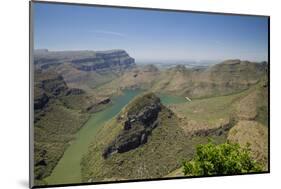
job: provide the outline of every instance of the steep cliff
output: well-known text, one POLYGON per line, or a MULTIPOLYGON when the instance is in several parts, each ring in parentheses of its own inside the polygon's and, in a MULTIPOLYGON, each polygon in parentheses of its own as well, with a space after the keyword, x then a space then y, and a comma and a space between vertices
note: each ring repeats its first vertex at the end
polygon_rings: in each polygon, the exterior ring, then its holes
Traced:
POLYGON ((133 65, 134 65, 134 59, 129 56, 124 50, 114 50, 110 51, 97 51, 93 57, 89 57, 85 58, 75 59, 71 61, 75 66, 77 69, 85 71, 93 71, 105 69, 109 68, 112 69, 125 69, 133 65))
POLYGON ((66 63, 70 63, 74 67, 79 70, 86 71, 95 71, 105 69, 114 69, 121 70, 135 65, 134 59, 130 57, 126 51, 122 50, 95 51, 57 51, 39 50, 34 51, 34 62, 37 68, 47 69, 51 67, 55 67, 61 64, 66 63))

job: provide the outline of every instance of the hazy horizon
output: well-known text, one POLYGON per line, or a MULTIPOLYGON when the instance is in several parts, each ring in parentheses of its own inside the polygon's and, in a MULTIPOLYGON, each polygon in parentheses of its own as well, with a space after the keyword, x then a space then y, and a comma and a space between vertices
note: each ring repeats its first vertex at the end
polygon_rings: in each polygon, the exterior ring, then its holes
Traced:
POLYGON ((56 4, 34 3, 34 49, 47 49, 51 51, 76 50, 95 50, 93 51, 116 49, 124 49, 134 58, 139 61, 220 61, 228 59, 239 59, 259 62, 268 60, 268 21, 266 17, 245 16, 231 15, 206 14, 198 13, 169 12, 153 10, 129 9, 114 8, 56 4))

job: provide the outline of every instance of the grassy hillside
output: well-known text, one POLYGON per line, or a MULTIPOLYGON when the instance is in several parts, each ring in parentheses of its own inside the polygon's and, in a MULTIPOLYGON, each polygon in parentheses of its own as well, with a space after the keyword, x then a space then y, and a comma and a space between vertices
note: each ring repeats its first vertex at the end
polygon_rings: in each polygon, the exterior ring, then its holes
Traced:
MULTIPOLYGON (((136 97, 128 106, 123 109, 122 113, 103 127, 97 134, 95 139, 89 148, 89 152, 85 155, 82 161, 82 166, 83 180, 91 182, 95 181, 116 180, 131 179, 158 178, 166 175, 175 169, 180 167, 183 159, 189 159, 193 156, 194 148, 197 144, 208 143, 208 137, 196 137, 190 138, 185 134, 183 130, 179 125, 179 120, 177 116, 168 109, 162 105, 161 111, 159 112, 158 119, 159 123, 153 130, 146 143, 136 148, 123 153, 114 153, 108 158, 103 158, 102 154, 105 148, 115 140, 122 132, 124 127, 123 123, 119 121, 118 117, 136 110, 135 107, 144 107, 147 101, 141 97, 136 97), (141 101, 145 104, 140 105, 141 101)), ((214 139, 219 142, 225 141, 223 137, 214 136, 214 139)))
POLYGON ((151 88, 155 80, 157 80, 159 74, 161 73, 155 66, 151 65, 147 65, 142 67, 137 67, 131 70, 128 70, 122 74, 117 78, 94 89, 98 92, 98 94, 100 90, 103 93, 105 93, 110 95, 115 93, 115 94, 124 89, 141 89, 146 90, 151 88))
POLYGON ((85 90, 89 93, 91 93, 93 88, 99 87, 100 86, 115 79, 119 76, 120 73, 114 71, 109 69, 110 70, 90 71, 85 71, 79 70, 74 67, 69 63, 66 63, 59 65, 56 69, 57 72, 63 76, 68 86, 76 88, 80 88, 85 90))
MULTIPOLYGON (((240 125, 240 121, 247 120, 254 120, 253 122, 261 125, 267 122, 267 100, 268 102, 266 80, 262 80, 245 91, 222 96, 196 99, 190 102, 180 103, 167 106, 173 111, 172 116, 171 111, 165 107, 161 111, 159 115, 160 125, 153 130, 147 143, 133 150, 123 153, 116 153, 107 159, 102 158, 103 149, 109 144, 123 131, 124 124, 119 117, 125 117, 130 111, 134 112, 142 108, 147 104, 145 98, 138 97, 121 111, 119 115, 100 130, 95 141, 91 145, 87 154, 83 159, 82 166, 83 180, 91 182, 94 181, 136 179, 183 176, 182 172, 181 161, 189 159, 193 157, 194 149, 196 145, 207 143, 209 137, 213 138, 217 143, 225 142, 228 135, 228 140, 236 141, 235 137, 231 137, 236 124, 240 125), (248 114, 252 116, 247 117, 248 114)), ((258 133, 261 140, 260 145, 263 152, 256 152, 253 146, 253 152, 261 154, 264 166, 268 160, 265 154, 267 151, 267 143, 262 141, 267 141, 266 129, 258 129, 258 131, 251 134, 258 133)), ((250 141, 252 144, 255 137, 247 133, 257 130, 250 125, 248 129, 247 124, 243 128, 249 132, 238 135, 242 137, 241 142, 250 141)), ((255 156, 256 161, 260 159, 255 156)))
POLYGON ((81 89, 69 88, 61 75, 58 74, 53 70, 44 71, 40 70, 36 70, 35 75, 34 82, 34 142, 34 151, 35 159, 34 163, 36 184, 40 184, 44 183, 43 179, 51 174, 51 172, 56 165, 71 141, 75 139, 75 134, 83 125, 88 120, 91 109, 98 109, 105 106, 104 104, 100 103, 91 95, 89 95, 81 89))
POLYGON ((249 147, 252 153, 251 154, 253 158, 259 162, 264 166, 264 170, 267 170, 268 160, 268 128, 263 125, 262 124, 255 121, 240 121, 229 131, 227 139, 231 142, 238 143, 242 146, 246 148, 249 144, 249 147))
POLYGON ((46 109, 44 112, 45 115, 38 121, 35 124, 34 135, 35 143, 35 178, 39 180, 49 175, 59 160, 68 145, 68 141, 69 142, 74 139, 74 135, 77 131, 83 124, 88 118, 88 116, 86 113, 82 113, 76 110, 66 108, 66 107, 60 104, 50 104, 50 108, 46 109))
POLYGON ((155 85, 153 85, 153 89, 157 91, 165 91, 169 93, 175 93, 179 95, 186 96, 193 98, 201 98, 205 97, 225 95, 234 93, 242 91, 259 82, 262 76, 265 74, 266 64, 262 63, 255 63, 237 60, 230 60, 212 66, 206 69, 187 69, 182 66, 178 66, 174 68, 169 69, 162 74, 155 85))
MULTIPOLYGON (((227 135, 227 139, 231 142, 238 143, 245 148, 249 142, 252 153, 252 157, 257 161, 263 165, 263 170, 267 171, 268 156, 268 131, 267 127, 268 121, 268 92, 267 79, 262 78, 260 82, 246 90, 242 92, 224 96, 214 97, 203 99, 197 99, 191 102, 187 102, 183 104, 176 104, 170 107, 180 118, 182 124, 179 125, 184 129, 186 134, 190 134, 194 136, 207 136, 210 134, 219 134, 223 130, 224 136, 227 135), (228 124, 232 127, 223 127, 228 124)), ((181 167, 169 173, 166 177, 171 177, 184 176, 182 167, 181 167)))
POLYGON ((181 65, 164 70, 160 70, 153 68, 150 66, 139 67, 125 73, 118 78, 102 86, 99 90, 110 90, 113 92, 117 91, 118 89, 139 88, 155 92, 159 92, 171 94, 176 94, 182 96, 187 96, 191 98, 203 98, 215 96, 226 95, 243 91, 259 82, 265 74, 267 65, 266 63, 258 63, 236 60, 230 60, 212 66, 208 68, 194 69, 188 69, 181 65))
POLYGON ((190 102, 183 103, 170 106, 170 107, 181 119, 183 123, 185 132, 191 132, 197 130, 214 128, 218 128, 222 125, 229 123, 230 119, 239 120, 255 120, 267 126, 268 118, 268 90, 265 79, 261 79, 261 81, 256 84, 252 86, 248 89, 241 92, 215 97, 195 99, 190 102))

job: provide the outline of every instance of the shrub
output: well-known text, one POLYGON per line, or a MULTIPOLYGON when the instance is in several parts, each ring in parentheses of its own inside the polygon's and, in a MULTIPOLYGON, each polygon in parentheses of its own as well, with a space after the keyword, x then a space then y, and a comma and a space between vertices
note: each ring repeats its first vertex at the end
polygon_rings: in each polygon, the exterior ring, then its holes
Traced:
POLYGON ((187 162, 183 162, 184 171, 183 171, 185 175, 193 176, 212 175, 217 175, 238 174, 243 173, 258 172, 262 171, 261 165, 251 158, 249 146, 245 148, 240 147, 239 144, 228 143, 224 143, 219 145, 215 145, 214 143, 210 142, 208 144, 202 145, 197 146, 196 152, 195 156, 193 160, 187 162))

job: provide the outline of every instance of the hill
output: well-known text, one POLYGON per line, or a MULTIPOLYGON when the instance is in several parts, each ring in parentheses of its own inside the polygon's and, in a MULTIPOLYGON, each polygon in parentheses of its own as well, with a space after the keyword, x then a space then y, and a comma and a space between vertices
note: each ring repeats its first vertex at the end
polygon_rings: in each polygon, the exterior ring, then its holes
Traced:
POLYGON ((91 102, 86 99, 84 91, 79 89, 72 89, 67 86, 62 76, 59 75, 52 71, 43 72, 42 70, 36 70, 34 78, 34 136, 35 144, 34 146, 35 160, 34 164, 35 168, 35 179, 41 179, 49 175, 62 155, 67 146, 67 143, 74 137, 74 133, 80 128, 87 119, 88 115, 85 111, 81 111, 82 109, 86 110, 86 106, 90 106, 91 102))
POLYGON ((69 88, 61 75, 58 74, 53 70, 44 71, 37 69, 34 76, 34 152, 35 156, 34 165, 35 171, 34 176, 37 181, 47 177, 55 166, 63 154, 69 143, 69 142, 73 140, 76 132, 80 129, 88 118, 91 112, 99 109, 105 106, 109 101, 102 101, 97 99, 80 89, 74 88, 69 88))
POLYGON ((266 127, 260 123, 254 121, 242 120, 244 121, 240 121, 229 131, 227 139, 231 142, 237 143, 246 148, 249 144, 249 148, 251 151, 251 156, 265 167, 264 170, 268 170, 268 166, 267 168, 268 162, 268 132, 267 127, 266 127))
POLYGON ((122 50, 95 51, 50 51, 46 50, 35 50, 34 55, 34 62, 36 69, 41 69, 45 70, 52 69, 54 70, 64 77, 65 81, 69 86, 77 88, 81 88, 90 92, 92 88, 96 87, 112 80, 116 78, 121 73, 125 70, 135 67, 135 63, 134 59, 130 57, 126 51, 122 50))
POLYGON ((137 97, 133 100, 125 107, 121 111, 118 116, 111 120, 99 130, 92 144, 89 148, 89 152, 85 155, 81 163, 82 167, 82 171, 83 181, 87 182, 112 180, 135 179, 156 178, 163 177, 175 169, 181 166, 181 161, 192 157, 196 144, 209 142, 206 137, 195 137, 191 139, 187 136, 179 125, 179 119, 173 112, 163 105, 158 97, 152 93, 148 93, 137 97))
POLYGON ((175 93, 183 96, 187 96, 191 98, 200 98, 214 96, 225 95, 233 93, 242 91, 259 82, 261 78, 265 75, 266 71, 267 63, 254 63, 245 61, 235 60, 230 60, 232 61, 227 61, 211 66, 206 69, 188 69, 182 66, 178 66, 170 69, 163 73, 158 80, 153 86, 154 91, 165 91, 168 93, 175 93), (232 64, 228 63, 231 62, 232 64))
POLYGON ((151 69, 147 69, 147 67, 140 67, 126 72, 118 78, 108 83, 100 88, 101 90, 106 89, 117 90, 117 88, 122 89, 138 88, 158 92, 172 94, 176 94, 182 96, 187 96, 190 98, 203 98, 213 96, 225 95, 242 91, 247 89, 260 81, 266 75, 267 63, 264 62, 258 63, 236 60, 230 60, 217 64, 216 64, 207 68, 191 68, 189 69, 181 65, 165 70, 151 69))

